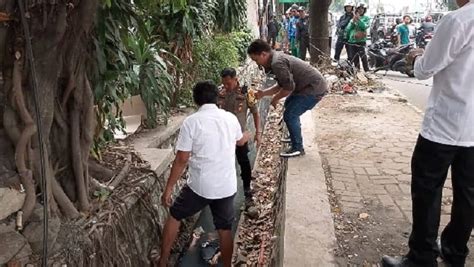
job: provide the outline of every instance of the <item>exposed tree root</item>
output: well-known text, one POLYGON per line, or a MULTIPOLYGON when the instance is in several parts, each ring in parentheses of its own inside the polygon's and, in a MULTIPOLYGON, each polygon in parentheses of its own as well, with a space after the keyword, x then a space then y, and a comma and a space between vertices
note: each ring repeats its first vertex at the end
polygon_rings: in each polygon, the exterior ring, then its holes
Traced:
POLYGON ((71 128, 71 143, 72 161, 75 179, 77 191, 77 194, 81 211, 85 212, 89 211, 90 206, 88 197, 86 187, 84 176, 84 167, 82 159, 82 153, 80 143, 80 116, 79 111, 75 108, 73 108, 70 114, 71 128))
POLYGON ((126 161, 122 169, 113 180, 109 183, 109 187, 113 188, 112 189, 117 187, 120 183, 128 174, 130 170, 132 158, 131 154, 128 154, 126 160, 126 161))
POLYGON ((101 165, 95 161, 93 160, 89 160, 88 163, 89 172, 91 176, 96 178, 102 181, 106 180, 110 180, 114 175, 114 172, 111 170, 101 165))
POLYGON ((26 107, 21 83, 22 81, 22 71, 21 54, 17 51, 17 58, 14 63, 13 74, 13 92, 16 107, 24 124, 24 128, 16 145, 15 154, 15 161, 20 177, 20 179, 24 186, 26 191, 26 197, 22 208, 23 214, 23 221, 26 222, 32 213, 36 202, 35 188, 31 170, 27 168, 27 162, 26 155, 29 150, 28 145, 32 136, 36 133, 36 127, 31 116, 26 107))
POLYGON ((78 218, 80 215, 73 203, 70 200, 64 192, 62 188, 56 180, 57 179, 51 179, 53 195, 57 202, 62 212, 66 217, 71 219, 78 218))
POLYGON ((67 106, 66 106, 71 94, 75 88, 75 82, 73 77, 75 76, 71 75, 70 74, 66 88, 66 90, 63 97, 61 104, 62 109, 65 110, 66 110, 67 106))
POLYGON ((86 194, 88 198, 89 195, 90 181, 89 170, 88 165, 90 148, 93 142, 93 133, 95 126, 95 121, 93 94, 92 89, 86 75, 82 78, 84 79, 85 91, 83 97, 83 102, 82 123, 83 127, 81 143, 82 162, 84 169, 84 177, 86 189, 86 194))

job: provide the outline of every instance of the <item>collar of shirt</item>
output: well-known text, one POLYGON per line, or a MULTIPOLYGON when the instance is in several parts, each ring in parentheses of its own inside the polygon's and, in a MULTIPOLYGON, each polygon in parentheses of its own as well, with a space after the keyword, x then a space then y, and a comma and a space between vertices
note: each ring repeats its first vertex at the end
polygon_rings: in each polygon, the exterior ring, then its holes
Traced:
POLYGON ((198 110, 199 111, 204 111, 218 109, 217 105, 215 104, 205 104, 201 106, 198 110))
POLYGON ((239 82, 238 81, 236 87, 230 90, 228 90, 226 89, 227 92, 239 92, 241 91, 241 87, 239 82))

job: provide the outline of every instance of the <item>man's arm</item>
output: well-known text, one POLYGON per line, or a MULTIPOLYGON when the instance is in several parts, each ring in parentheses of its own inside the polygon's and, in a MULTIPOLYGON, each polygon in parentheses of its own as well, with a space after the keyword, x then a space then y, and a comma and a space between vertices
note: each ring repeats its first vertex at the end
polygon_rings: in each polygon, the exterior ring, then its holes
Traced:
MULTIPOLYGON (((251 138, 251 133, 248 131, 247 131, 243 133, 241 138, 236 142, 237 146, 242 146, 246 144, 251 138)), ((239 127, 240 129, 240 126, 239 127)))
POLYGON ((277 84, 274 85, 266 89, 257 91, 255 94, 255 95, 257 99, 261 99, 263 97, 268 96, 272 96, 279 92, 281 89, 279 85, 277 84))
POLYGON ((169 207, 173 204, 172 203, 171 195, 176 184, 180 176, 181 176, 187 165, 191 154, 191 152, 179 151, 177 153, 171 169, 170 175, 167 182, 164 193, 162 197, 162 202, 165 206, 169 207))
POLYGON ((290 95, 292 92, 293 91, 289 90, 282 89, 275 95, 274 96, 271 103, 274 107, 276 107, 280 100, 290 95))
POLYGON ((438 26, 432 39, 423 56, 415 60, 414 71, 417 78, 421 80, 429 79, 448 66, 453 62, 468 42, 465 32, 466 30, 461 23, 451 16, 446 16, 438 26))
POLYGON ((360 18, 357 23, 359 28, 362 30, 367 30, 368 26, 369 28, 369 24, 370 18, 368 16, 364 16, 360 18))
POLYGON ((257 106, 256 105, 252 107, 251 106, 250 110, 253 116, 253 118, 255 129, 255 135, 254 140, 258 149, 259 145, 260 147, 262 131, 260 128, 260 118, 257 106))

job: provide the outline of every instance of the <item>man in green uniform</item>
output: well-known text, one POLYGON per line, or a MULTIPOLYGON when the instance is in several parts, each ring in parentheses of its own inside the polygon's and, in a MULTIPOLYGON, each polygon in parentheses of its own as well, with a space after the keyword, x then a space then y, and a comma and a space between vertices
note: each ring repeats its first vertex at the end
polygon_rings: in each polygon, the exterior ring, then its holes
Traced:
POLYGON ((365 72, 369 71, 368 61, 365 49, 366 48, 367 34, 367 29, 369 26, 370 18, 365 15, 367 11, 367 6, 363 3, 359 3, 356 8, 354 16, 349 24, 346 29, 346 36, 348 40, 349 46, 349 59, 354 65, 358 69, 360 69, 360 60, 362 60, 363 67, 365 72))

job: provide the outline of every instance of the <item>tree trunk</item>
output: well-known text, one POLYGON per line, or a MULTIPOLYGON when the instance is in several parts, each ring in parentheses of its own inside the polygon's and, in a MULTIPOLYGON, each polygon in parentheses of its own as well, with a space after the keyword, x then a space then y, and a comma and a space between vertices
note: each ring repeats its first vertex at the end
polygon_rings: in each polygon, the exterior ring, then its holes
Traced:
POLYGON ((3 81, 0 85, 0 113, 1 121, 0 130, 4 129, 7 134, 1 136, 15 145, 15 167, 12 171, 16 171, 26 190, 27 196, 23 208, 24 218, 28 218, 35 204, 37 187, 40 183, 40 143, 44 148, 46 181, 51 212, 55 212, 58 206, 66 217, 73 218, 80 215, 74 203, 78 199, 79 203, 78 207, 80 211, 87 212, 89 208, 89 189, 88 160, 94 126, 93 102, 93 93, 88 79, 86 63, 91 34, 99 0, 48 1, 46 0, 24 1, 27 20, 30 29, 36 77, 32 75, 29 58, 26 49, 26 40, 19 10, 18 1, 8 0, 0 0, 0 9, 11 16, 8 27, 0 26, 0 62, 3 81), (35 113, 32 80, 36 79, 39 98, 39 114, 35 113), (41 130, 43 134, 43 139, 39 144, 37 134, 41 130), (41 117, 42 125, 40 129, 37 124, 37 116, 41 117))
POLYGON ((327 62, 324 58, 330 57, 329 40, 328 21, 328 17, 329 7, 332 1, 330 0, 310 0, 310 46, 311 64, 322 64, 327 62))

